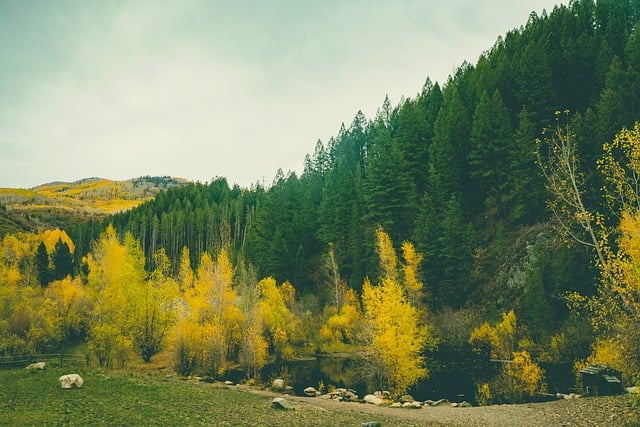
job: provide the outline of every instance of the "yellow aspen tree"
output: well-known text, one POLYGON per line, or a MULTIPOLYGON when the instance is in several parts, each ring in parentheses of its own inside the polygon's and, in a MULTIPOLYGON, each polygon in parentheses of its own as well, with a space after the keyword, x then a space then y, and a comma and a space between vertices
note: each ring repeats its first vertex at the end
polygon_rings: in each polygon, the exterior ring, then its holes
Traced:
POLYGON ((182 250, 179 265, 178 278, 177 278, 179 286, 180 291, 184 293, 187 289, 191 289, 193 285, 194 281, 194 276, 193 271, 190 260, 189 249, 185 246, 182 250))
POLYGON ((398 261, 397 256, 389 235, 379 226, 376 230, 377 252, 379 257, 380 273, 380 278, 387 278, 394 281, 398 281, 398 261))
POLYGON ((153 356, 162 350, 168 331, 178 318, 175 306, 175 302, 178 296, 178 285, 169 275, 170 261, 162 247, 153 256, 155 268, 147 281, 139 283, 135 289, 129 304, 129 315, 131 319, 130 329, 136 351, 142 357, 145 362, 149 362, 153 356))
POLYGON ((332 306, 328 310, 329 316, 320 329, 320 336, 326 343, 326 347, 327 351, 338 351, 345 350, 347 345, 352 344, 356 337, 356 331, 359 326, 362 316, 358 297, 353 289, 345 289, 341 297, 342 303, 339 310, 332 306))
POLYGON ((364 316, 363 339, 364 343, 362 355, 365 363, 365 372, 374 385, 388 390, 396 394, 402 393, 410 386, 428 374, 422 352, 427 340, 428 334, 426 328, 421 324, 418 310, 409 302, 404 287, 397 281, 397 258, 389 236, 379 227, 377 231, 377 247, 381 265, 381 276, 379 284, 373 285, 368 279, 363 283, 362 302, 364 316))
POLYGON ((46 247, 48 253, 52 253, 54 250, 57 242, 60 240, 68 245, 70 253, 74 253, 75 249, 75 246, 72 240, 64 230, 58 229, 54 229, 50 230, 45 230, 42 234, 42 240, 46 247))
POLYGON ((144 258, 140 246, 129 232, 125 237, 124 242, 121 243, 113 227, 109 225, 96 242, 92 251, 87 257, 89 272, 87 280, 87 290, 93 303, 92 323, 89 338, 89 348, 100 366, 110 367, 116 364, 123 366, 129 358, 134 348, 131 330, 135 322, 131 311, 135 306, 136 296, 145 279, 144 258))
POLYGON ((45 297, 54 304, 56 316, 60 319, 61 324, 62 340, 69 342, 76 342, 85 338, 89 328, 90 320, 91 305, 85 287, 79 277, 71 280, 70 276, 60 280, 51 282, 45 291, 45 297))
MULTIPOLYGON (((298 320, 291 311, 287 307, 286 300, 276 282, 272 277, 268 277, 261 280, 258 284, 260 317, 262 318, 270 349, 277 359, 290 357, 294 353, 289 343, 296 339, 298 334, 298 320)), ((285 285, 285 294, 291 295, 291 291, 286 289, 289 287, 285 285)))
POLYGON ((408 295, 409 300, 414 306, 419 307, 422 305, 423 291, 423 285, 419 273, 419 267, 423 258, 422 254, 416 252, 413 244, 406 241, 401 245, 404 263, 402 267, 403 277, 403 282, 408 295))

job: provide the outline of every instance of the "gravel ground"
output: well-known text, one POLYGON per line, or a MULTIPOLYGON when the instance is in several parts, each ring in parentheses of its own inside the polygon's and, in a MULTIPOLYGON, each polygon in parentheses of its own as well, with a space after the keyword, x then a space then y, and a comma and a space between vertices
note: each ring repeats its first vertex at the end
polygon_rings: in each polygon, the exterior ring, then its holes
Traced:
POLYGON ((371 421, 380 421, 383 426, 498 426, 502 427, 599 426, 640 426, 640 408, 633 408, 632 403, 637 397, 633 395, 583 398, 568 400, 559 400, 550 402, 512 405, 499 405, 465 408, 455 408, 450 406, 428 407, 417 409, 389 408, 360 403, 348 403, 318 398, 309 398, 293 396, 286 396, 298 411, 316 411, 347 412, 371 415, 371 421))

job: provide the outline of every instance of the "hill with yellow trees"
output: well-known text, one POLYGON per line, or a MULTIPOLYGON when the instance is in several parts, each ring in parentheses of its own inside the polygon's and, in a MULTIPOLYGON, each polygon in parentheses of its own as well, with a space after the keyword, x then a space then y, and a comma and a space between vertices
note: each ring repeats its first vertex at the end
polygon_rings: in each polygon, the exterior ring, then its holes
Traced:
POLYGON ((166 177, 152 177, 147 176, 121 181, 98 178, 88 178, 72 182, 52 182, 28 189, 0 188, 0 206, 4 206, 0 213, 0 235, 13 231, 23 231, 29 229, 42 229, 68 226, 87 219, 101 219, 107 215, 134 208, 142 203, 155 197, 160 191, 186 184, 188 181, 180 178, 166 177))

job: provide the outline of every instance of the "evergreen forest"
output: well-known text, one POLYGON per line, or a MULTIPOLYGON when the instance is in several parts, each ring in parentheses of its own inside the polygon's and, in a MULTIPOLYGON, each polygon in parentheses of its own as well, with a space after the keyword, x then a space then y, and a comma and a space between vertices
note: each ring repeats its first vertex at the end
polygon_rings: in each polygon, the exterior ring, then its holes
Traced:
POLYGON ((6 284, 0 299, 0 356, 86 343, 100 365, 122 365, 134 355, 147 361, 161 351, 171 350, 178 373, 222 376, 227 367, 240 365, 251 377, 269 360, 333 352, 358 352, 371 368, 371 382, 400 394, 422 377, 457 374, 471 378, 476 403, 519 401, 553 389, 551 370, 546 375, 542 366, 563 366, 571 373, 589 363, 605 363, 623 372, 626 383, 636 381, 640 372, 640 279, 635 271, 640 235, 637 177, 640 167, 640 0, 574 0, 549 12, 531 13, 525 24, 501 37, 473 63, 463 63, 444 83, 427 79, 416 95, 393 105, 385 96, 374 118, 357 111, 352 121, 342 124, 334 137, 310 147, 302 174, 278 170, 269 186, 259 182, 248 188, 230 185, 224 177, 169 188, 136 207, 99 220, 81 221, 43 237, 42 231, 5 234, 0 261, 0 280, 6 284), (38 325, 13 309, 36 296, 60 308, 57 327, 42 316, 43 330, 35 331, 23 322, 38 325), (162 301, 152 320, 143 309, 126 316, 115 312, 133 301, 151 308, 152 301, 162 301), (399 324, 394 340, 387 337, 390 324, 399 324), (34 288, 19 298, 15 288, 34 288), (492 368, 491 360, 512 361, 492 368))

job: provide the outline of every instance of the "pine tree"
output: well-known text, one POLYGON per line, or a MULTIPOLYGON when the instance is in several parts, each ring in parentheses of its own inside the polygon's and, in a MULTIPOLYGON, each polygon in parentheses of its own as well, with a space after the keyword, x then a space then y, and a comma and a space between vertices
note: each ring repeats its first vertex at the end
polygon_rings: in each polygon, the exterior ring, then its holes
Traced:
POLYGON ((38 246, 37 251, 35 257, 35 263, 37 271, 38 278, 38 282, 43 286, 47 286, 53 279, 51 270, 49 266, 49 256, 44 242, 41 242, 38 246))

